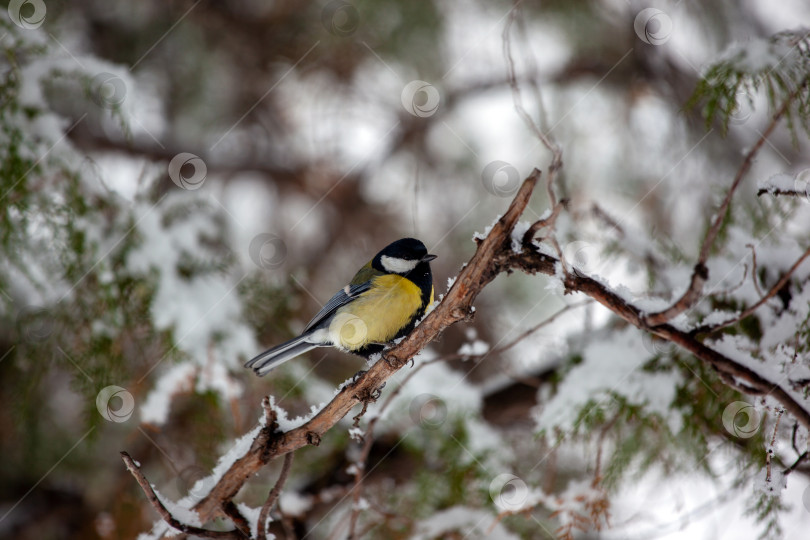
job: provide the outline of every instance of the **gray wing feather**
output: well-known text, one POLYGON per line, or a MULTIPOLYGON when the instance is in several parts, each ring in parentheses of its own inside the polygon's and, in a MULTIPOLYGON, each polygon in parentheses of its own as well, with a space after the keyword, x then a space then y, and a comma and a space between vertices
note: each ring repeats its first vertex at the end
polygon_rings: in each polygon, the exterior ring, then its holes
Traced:
POLYGON ((276 367, 286 361, 322 345, 315 343, 307 342, 308 335, 304 335, 267 350, 246 363, 245 367, 252 368, 258 376, 263 376, 276 367))
POLYGON ((307 325, 304 330, 305 333, 319 324, 330 316, 341 307, 351 302, 358 296, 364 292, 368 291, 371 287, 371 280, 363 283, 355 285, 348 285, 336 293, 313 318, 307 325))

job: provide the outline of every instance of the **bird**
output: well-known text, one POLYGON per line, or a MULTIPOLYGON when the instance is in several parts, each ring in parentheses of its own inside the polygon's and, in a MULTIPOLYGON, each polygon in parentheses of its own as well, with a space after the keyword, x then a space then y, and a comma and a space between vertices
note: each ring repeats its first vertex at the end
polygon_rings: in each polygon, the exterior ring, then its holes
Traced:
POLYGON ((259 376, 263 376, 283 363, 318 347, 332 347, 367 358, 374 353, 381 352, 387 344, 409 333, 434 300, 434 289, 430 264, 437 256, 429 253, 423 242, 413 238, 402 238, 386 246, 358 271, 347 285, 338 291, 309 322, 299 336, 267 350, 245 363, 245 367, 250 368, 259 376))

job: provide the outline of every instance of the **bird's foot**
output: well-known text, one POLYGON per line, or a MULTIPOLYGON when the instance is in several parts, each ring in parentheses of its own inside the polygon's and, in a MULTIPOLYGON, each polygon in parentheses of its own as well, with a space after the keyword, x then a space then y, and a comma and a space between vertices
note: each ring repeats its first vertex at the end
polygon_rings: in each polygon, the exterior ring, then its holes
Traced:
POLYGON ((384 381, 380 386, 374 389, 364 389, 362 390, 354 396, 357 400, 365 404, 372 403, 376 402, 381 396, 382 391, 386 385, 384 381))
POLYGON ((390 368, 395 369, 399 369, 403 365, 401 361, 395 357, 387 355, 383 355, 383 359, 390 368))
POLYGON ((352 385, 357 383, 358 379, 362 377, 363 375, 367 373, 367 370, 361 370, 359 371, 353 375, 351 382, 352 385))
POLYGON ((407 361, 402 361, 397 358, 393 356, 384 355, 383 360, 393 369, 399 369, 407 363, 410 363, 410 367, 412 367, 416 364, 413 358, 409 358, 407 361))
POLYGON ((372 400, 376 402, 381 396, 382 391, 385 387, 387 382, 383 382, 379 387, 375 389, 370 392, 369 396, 372 400))

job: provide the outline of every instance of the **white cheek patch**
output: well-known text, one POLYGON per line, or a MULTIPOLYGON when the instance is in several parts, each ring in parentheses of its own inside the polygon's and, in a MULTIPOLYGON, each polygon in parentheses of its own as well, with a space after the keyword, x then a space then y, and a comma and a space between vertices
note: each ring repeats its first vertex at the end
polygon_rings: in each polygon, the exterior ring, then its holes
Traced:
POLYGON ((386 271, 392 273, 405 273, 414 269, 420 261, 416 260, 407 260, 383 255, 381 258, 381 264, 386 271))

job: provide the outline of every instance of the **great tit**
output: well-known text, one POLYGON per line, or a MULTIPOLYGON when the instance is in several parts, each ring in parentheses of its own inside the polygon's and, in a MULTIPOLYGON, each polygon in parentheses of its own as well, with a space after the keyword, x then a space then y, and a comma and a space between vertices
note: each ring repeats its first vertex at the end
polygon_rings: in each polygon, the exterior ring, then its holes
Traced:
POLYGON ((284 362, 315 348, 330 346, 365 357, 383 350, 386 344, 409 333, 435 298, 429 262, 437 257, 428 253, 424 244, 417 239, 403 238, 386 246, 355 274, 351 281, 331 298, 307 325, 300 336, 267 350, 246 363, 245 367, 251 368, 261 377, 284 362))

